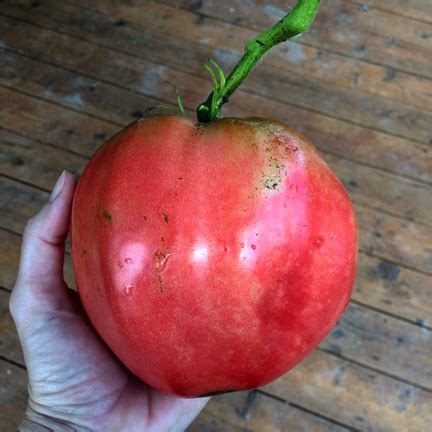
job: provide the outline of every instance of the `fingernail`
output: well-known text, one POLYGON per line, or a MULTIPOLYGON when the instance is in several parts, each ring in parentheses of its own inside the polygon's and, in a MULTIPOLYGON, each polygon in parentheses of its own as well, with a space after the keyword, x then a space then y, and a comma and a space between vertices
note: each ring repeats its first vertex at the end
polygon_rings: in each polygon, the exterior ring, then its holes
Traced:
POLYGON ((63 171, 56 182, 56 183, 51 193, 49 201, 52 202, 57 198, 61 191, 63 187, 65 179, 65 171, 63 171))

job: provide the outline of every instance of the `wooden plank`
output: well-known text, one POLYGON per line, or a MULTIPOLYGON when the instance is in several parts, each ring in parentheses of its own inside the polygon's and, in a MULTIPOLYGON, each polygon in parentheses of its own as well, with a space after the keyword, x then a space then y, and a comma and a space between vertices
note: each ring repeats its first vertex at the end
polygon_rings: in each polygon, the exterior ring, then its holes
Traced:
POLYGON ((3 432, 15 432, 20 424, 25 412, 27 404, 28 393, 27 392, 27 376, 25 370, 2 360, 0 360, 0 377, 1 387, 0 396, 0 423, 3 432))
MULTIPOLYGON (((428 142, 432 137, 432 113, 427 111, 361 93, 357 91, 344 89, 306 77, 301 74, 285 74, 279 67, 263 64, 244 83, 242 87, 246 91, 268 97, 283 103, 288 103, 352 123, 421 142, 428 142), (362 109, 352 109, 358 106, 362 109)), ((43 26, 49 26, 94 42, 111 48, 115 48, 154 62, 170 65, 181 71, 189 72, 198 76, 205 76, 206 72, 202 70, 201 64, 204 59, 214 56, 214 48, 190 43, 179 39, 179 35, 167 36, 160 33, 160 26, 156 24, 154 28, 143 30, 137 26, 131 25, 126 29, 113 26, 116 18, 92 11, 74 8, 69 5, 62 4, 60 11, 58 1, 51 5, 48 1, 46 11, 42 6, 31 14, 31 22, 43 22, 43 26), (93 29, 96 21, 98 28, 93 29), (177 55, 182 51, 182 56, 177 55)), ((216 57, 222 67, 226 67, 226 59, 216 57)), ((238 38, 232 38, 233 43, 238 43, 238 38)))
MULTIPOLYGON (((6 68, 6 79, 0 76, 0 82, 9 85, 13 84, 17 89, 75 109, 75 100, 80 99, 80 111, 94 114, 97 112, 98 117, 121 123, 125 123, 130 120, 130 111, 124 111, 130 92, 113 87, 114 94, 111 98, 109 91, 111 87, 104 85, 103 94, 105 98, 114 101, 110 104, 104 104, 105 99, 100 101, 94 91, 90 93, 89 101, 79 90, 88 88, 90 80, 63 70, 57 72, 58 68, 10 53, 6 53, 5 57, 12 59, 7 63, 15 65, 10 71, 6 68), (80 83, 78 88, 70 87, 76 82, 80 83), (121 107, 123 114, 115 108, 121 107), (25 78, 16 78, 18 76, 25 78)), ((432 225, 432 200, 428 199, 432 196, 432 187, 406 179, 400 178, 385 172, 380 172, 369 167, 350 162, 338 157, 327 155, 326 159, 342 180, 356 202, 428 225, 432 225)), ((20 160, 27 157, 24 151, 21 157, 15 156, 20 160)), ((135 100, 140 96, 134 94, 135 100)), ((143 103, 147 102, 144 97, 143 103)))
MULTIPOLYGON (((187 430, 190 431, 205 431, 216 430, 221 432, 226 431, 239 431, 243 430, 261 432, 279 431, 338 432, 346 431, 346 429, 324 420, 286 404, 257 393, 248 412, 242 415, 248 394, 242 392, 212 398, 203 411, 187 430)), ((27 403, 27 380, 26 371, 1 359, 0 362, 0 374, 3 390, 0 396, 0 420, 3 432, 15 432, 23 417, 27 403)))
POLYGON ((24 188, 24 190, 29 189, 29 187, 3 177, 0 177, 0 185, 2 205, 0 208, 0 218, 2 227, 17 233, 22 233, 28 219, 38 211, 44 203, 48 201, 49 193, 31 187, 31 193, 22 193, 24 188))
POLYGON ((237 392, 212 398, 198 418, 187 431, 194 432, 204 432, 208 431, 229 432, 235 430, 265 432, 273 432, 277 431, 292 432, 302 431, 309 432, 338 432, 347 431, 345 428, 300 410, 288 404, 267 397, 260 393, 237 392))
MULTIPOLYGON (((132 115, 140 114, 154 104, 144 97, 139 101, 142 92, 164 101, 173 101, 173 90, 164 80, 175 82, 181 94, 189 94, 184 100, 185 106, 191 109, 202 100, 201 89, 208 85, 208 81, 119 53, 114 56, 112 51, 46 30, 42 31, 30 25, 17 24, 2 38, 19 50, 25 49, 28 54, 53 63, 57 62, 79 73, 79 77, 70 72, 42 63, 31 63, 30 59, 14 56, 8 63, 9 53, 4 55, 3 82, 9 85, 16 85, 17 69, 20 65, 20 85, 62 104, 66 104, 76 109, 76 100, 81 102, 80 108, 100 117, 108 115, 115 122, 129 122, 132 115), (118 91, 118 87, 112 89, 114 97, 110 97, 110 90, 100 80, 106 80, 107 75, 115 87, 121 85, 135 93, 118 91), (76 53, 85 51, 94 61, 82 61, 76 53), (29 44, 22 44, 21 40, 32 40, 31 49, 24 48, 29 44), (17 27, 24 38, 15 38, 17 27), (95 77, 96 81, 86 76, 95 77)), ((227 106, 226 114, 236 116, 263 116, 287 122, 303 132, 323 151, 338 155, 418 179, 432 181, 432 149, 428 146, 411 142, 355 126, 240 91, 227 106)))
MULTIPOLYGON (((275 47, 267 54, 261 63, 272 65, 287 73, 300 75, 341 88, 356 90, 424 109, 432 109, 430 80, 400 72, 384 67, 368 63, 331 52, 299 44, 300 38, 275 47)), ((231 66, 242 53, 243 44, 254 37, 256 33, 235 20, 236 24, 222 23, 218 20, 208 17, 204 19, 192 11, 173 8, 160 2, 152 2, 140 3, 93 1, 93 6, 112 17, 123 20, 128 25, 133 24, 146 29, 157 29, 157 32, 172 36, 176 36, 191 43, 197 43, 207 46, 216 47, 215 56, 219 55, 226 63, 226 67, 231 66), (224 47, 223 51, 216 48, 224 47)), ((74 0, 73 2, 83 7, 88 3, 82 0, 74 0)))
MULTIPOLYGON (((403 99, 411 106, 418 93, 421 100, 427 99, 426 105, 417 105, 421 110, 431 106, 431 81, 403 74, 416 89, 412 95, 410 89, 400 82, 400 86, 392 82, 396 76, 389 80, 393 73, 382 67, 372 75, 379 77, 378 82, 371 82, 370 68, 378 67, 361 62, 356 62, 369 67, 367 71, 359 70, 353 59, 339 56, 345 64, 340 65, 334 58, 318 54, 317 48, 305 47, 305 51, 314 51, 304 54, 302 45, 291 43, 276 48, 266 56, 252 76, 243 84, 248 91, 315 110, 342 118, 343 113, 348 114, 351 121, 380 129, 387 129, 396 134, 401 126, 401 118, 405 119, 407 128, 413 128, 412 117, 403 105, 398 105, 394 94, 404 93, 403 99), (385 101, 383 97, 390 97, 394 102, 385 101), (263 65, 270 65, 275 67, 265 69, 263 65), (353 110, 354 105, 362 109, 353 110), (370 114, 371 120, 365 119, 370 114), (281 98, 284 93, 287 97, 281 98), (386 91, 387 86, 392 87, 386 91)), ((240 57, 244 44, 254 36, 256 32, 207 18, 203 24, 198 18, 196 14, 159 4, 132 5, 101 2, 97 7, 113 19, 122 19, 129 27, 133 26, 175 37, 192 44, 204 41, 202 45, 214 48, 212 56, 228 71, 240 57), (224 47, 223 52, 217 47, 224 47)), ((74 3, 83 4, 83 0, 74 0, 74 3)), ((336 56, 331 53, 324 53, 328 56, 336 56)))
MULTIPOLYGON (((277 382, 278 386, 274 385, 284 395, 292 395, 293 399, 310 401, 320 408, 324 405, 322 412, 334 412, 337 419, 343 418, 352 421, 352 424, 363 430, 369 427, 373 430, 426 430, 431 419, 431 413, 427 406, 431 396, 427 395, 420 401, 423 392, 387 378, 361 370, 338 359, 333 359, 333 363, 320 370, 316 366, 322 367, 322 353, 315 353, 293 371, 277 382), (321 391, 313 383, 303 379, 309 368, 314 379, 325 382, 327 388, 321 391), (369 404, 362 406, 359 399, 363 394, 372 395, 369 404), (344 388, 343 382, 353 383, 355 386, 344 388), (367 388, 363 389, 363 379, 367 384, 367 388), (382 384, 382 391, 378 386, 382 384), (330 399, 332 403, 326 403, 330 399)), ((23 415, 27 402, 26 374, 25 370, 0 360, 0 373, 3 390, 0 396, 0 419, 5 431, 15 430, 23 415)), ((229 422, 227 403, 221 402, 215 397, 206 410, 216 417, 221 412, 229 422)), ((276 420, 282 429, 266 429, 252 428, 248 430, 308 430, 332 430, 337 431, 343 428, 295 429, 285 428, 284 418, 279 415, 276 420)), ((261 426, 273 426, 267 422, 269 417, 274 417, 273 410, 268 411, 264 407, 264 416, 257 419, 256 423, 261 426)), ((239 393, 239 396, 224 396, 231 404, 233 399, 240 400, 246 396, 239 393)), ((191 430, 205 430, 192 427, 191 430)), ((305 417, 301 422, 308 421, 305 417)), ((256 399, 260 402, 260 396, 256 399)))
POLYGON ((0 88, 0 108, 1 123, 6 128, 11 125, 24 136, 30 136, 35 139, 84 155, 89 156, 109 137, 113 135, 119 130, 120 126, 69 110, 61 109, 56 105, 44 103, 37 99, 2 88, 0 88))
MULTIPOLYGON (((323 346, 333 351, 337 354, 343 354, 347 358, 389 373, 404 379, 432 389, 432 365, 429 359, 428 347, 432 347, 432 332, 396 319, 385 316, 377 312, 358 306, 352 306, 346 312, 339 325, 323 346), (413 364, 411 360, 414 355, 417 361, 413 364)), ((47 194, 34 189, 29 186, 7 180, 3 180, 2 190, 11 190, 16 198, 16 203, 22 203, 20 213, 14 212, 12 207, 3 217, 7 224, 8 229, 22 230, 27 217, 25 213, 27 208, 26 202, 32 202, 34 207, 38 208, 46 198, 47 194)))
POLYGON ((80 176, 82 170, 88 161, 88 157, 83 156, 69 152, 45 143, 18 134, 18 133, 0 129, 0 152, 1 156, 0 169, 0 173, 31 184, 41 189, 51 190, 62 170, 64 169, 77 176, 80 176))
MULTIPOLYGON (((430 78, 432 74, 430 66, 432 59, 432 51, 430 45, 431 24, 414 20, 371 8, 362 8, 357 4, 347 2, 343 0, 327 0, 325 7, 321 7, 317 17, 310 31, 302 36, 302 44, 324 49, 372 63, 393 68, 410 73, 430 78)), ((287 13, 288 8, 285 0, 257 0, 253 2, 247 2, 240 0, 216 3, 209 0, 196 1, 192 0, 175 0, 169 2, 208 16, 212 16, 231 23, 242 23, 256 30, 262 30, 271 25, 287 13)))
POLYGON ((359 362, 370 367, 404 379, 411 382, 432 390, 432 364, 430 360, 430 351, 432 347, 432 331, 422 329, 398 319, 393 318, 360 306, 351 304, 331 333, 320 346, 348 359, 359 362))
POLYGON ((358 269, 355 288, 353 294, 353 299, 363 304, 374 307, 392 314, 402 317, 418 324, 427 326, 432 329, 432 297, 430 293, 432 282, 431 277, 411 270, 383 260, 373 258, 363 254, 359 254, 358 269))
POLYGON ((316 350, 301 363, 291 372, 264 388, 273 394, 290 401, 305 406, 317 412, 364 431, 427 431, 432 421, 432 412, 430 408, 432 401, 432 394, 385 376, 381 375, 338 358, 316 350))
MULTIPOLYGON (((432 8, 429 0, 363 0, 360 2, 357 0, 350 0, 351 3, 357 4, 360 9, 367 12, 367 8, 372 7, 387 12, 421 21, 432 22, 432 8)), ((426 39, 428 37, 422 36, 426 39)))
POLYGON ((11 233, 0 228, 0 242, 1 246, 0 251, 0 286, 5 288, 12 289, 17 275, 20 255, 21 243, 22 239, 20 235, 11 233))
MULTIPOLYGON (((424 275, 388 262, 366 256, 362 254, 359 257, 359 268, 354 298, 361 302, 401 316, 414 322, 418 322, 432 326, 432 322, 428 321, 432 315, 432 299, 429 293, 429 287, 432 282, 430 277, 424 275), (403 302, 394 300, 402 298, 403 302)), ((84 157, 76 156, 62 150, 52 148, 48 145, 25 138, 11 132, 4 132, 0 137, 0 144, 6 142, 8 146, 0 150, 7 155, 2 162, 0 172, 47 190, 51 189, 57 177, 59 168, 65 167, 72 172, 79 173, 87 161, 84 157), (21 161, 18 167, 15 160, 21 161), (45 155, 39 159, 37 155, 45 155), (41 174, 42 170, 46 174, 41 174)), ((16 185, 15 193, 18 197, 23 194, 23 187, 16 185)), ((18 224, 23 228, 27 214, 20 218, 18 224)), ((25 201, 31 201, 31 198, 21 197, 25 201)), ((17 221, 12 221, 10 226, 16 225, 17 221)))
POLYGON ((327 162, 337 174, 349 192, 351 197, 354 202, 382 211, 420 223, 428 225, 432 225, 432 187, 407 179, 402 178, 391 174, 374 170, 362 165, 328 155, 324 155, 327 162))
POLYGON ((400 262, 424 272, 430 275, 432 274, 432 230, 428 227, 426 227, 406 221, 402 219, 374 211, 356 204, 355 208, 360 232, 359 244, 362 251, 374 254, 392 261, 400 262))

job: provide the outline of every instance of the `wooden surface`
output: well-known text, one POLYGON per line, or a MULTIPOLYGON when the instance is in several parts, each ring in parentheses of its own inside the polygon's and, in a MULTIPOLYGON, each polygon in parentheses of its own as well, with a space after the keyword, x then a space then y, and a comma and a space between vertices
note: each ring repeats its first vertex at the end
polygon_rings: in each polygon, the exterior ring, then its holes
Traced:
MULTIPOLYGON (((432 420, 432 6, 429 0, 326 0, 311 31, 273 50, 251 75, 225 108, 225 115, 244 116, 253 115, 277 118, 303 132, 319 149, 346 186, 354 202, 360 229, 360 250, 357 280, 350 307, 330 335, 306 360, 288 374, 257 392, 215 396, 189 430, 194 431, 404 431, 430 432, 432 420)), ((154 1, 125 0, 0 0, 1 225, 0 230, 0 430, 15 431, 27 402, 26 374, 22 354, 8 310, 8 297, 16 276, 21 238, 25 222, 44 202, 62 168, 79 174, 90 157, 103 141, 156 103, 171 103, 176 97, 166 79, 177 86, 190 113, 210 92, 210 80, 200 65, 211 57, 227 72, 238 59, 246 41, 287 12, 285 0, 253 1, 168 0, 154 1)), ((73 275, 68 254, 65 267, 67 281, 73 286, 73 275)))

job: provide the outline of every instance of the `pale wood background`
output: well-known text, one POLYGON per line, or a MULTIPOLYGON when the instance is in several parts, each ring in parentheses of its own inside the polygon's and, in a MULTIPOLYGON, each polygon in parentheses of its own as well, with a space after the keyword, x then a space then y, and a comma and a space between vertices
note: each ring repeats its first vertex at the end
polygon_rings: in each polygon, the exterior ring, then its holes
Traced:
MULTIPOLYGON (((250 76, 225 109, 227 115, 273 117, 301 130, 320 150, 347 187, 354 202, 360 227, 360 251, 357 283, 349 309, 323 344, 298 367, 271 385, 252 393, 236 393, 214 398, 189 430, 194 431, 409 431, 432 431, 432 41, 432 3, 428 0, 326 0, 310 33, 276 48, 250 76)), ((141 1, 137 0, 1 0, 0 5, 1 224, 0 235, 0 430, 14 431, 26 405, 26 373, 21 352, 8 310, 8 298, 16 275, 21 237, 26 220, 41 206, 63 167, 78 175, 93 152, 106 139, 156 103, 172 103, 176 97, 166 79, 177 86, 189 111, 210 92, 210 79, 200 65, 213 57, 227 72, 240 57, 244 43, 289 10, 284 0, 235 0, 226 1, 196 0, 141 1)), ((65 278, 74 284, 68 255, 65 278)))

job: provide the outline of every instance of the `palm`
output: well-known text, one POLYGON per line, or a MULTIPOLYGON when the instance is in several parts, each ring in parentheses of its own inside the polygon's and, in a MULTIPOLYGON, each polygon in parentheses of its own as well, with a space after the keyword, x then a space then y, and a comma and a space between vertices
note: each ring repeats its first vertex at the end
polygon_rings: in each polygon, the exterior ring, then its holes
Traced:
POLYGON ((19 275, 11 300, 11 310, 16 322, 29 374, 29 415, 41 416, 75 426, 80 429, 119 431, 152 430, 159 431, 184 429, 206 403, 205 399, 183 399, 161 394, 150 388, 140 381, 121 364, 99 337, 84 314, 77 294, 67 288, 62 279, 62 267, 64 252, 64 238, 67 232, 68 218, 60 218, 59 213, 69 210, 74 187, 71 183, 69 191, 69 203, 65 197, 62 209, 56 200, 42 210, 30 225, 42 224, 39 231, 31 225, 27 230, 37 232, 36 239, 29 238, 32 234, 26 234, 24 243, 19 275), (51 232, 45 233, 46 226, 50 226, 51 232), (32 250, 32 240, 37 248, 32 250), (43 217, 48 220, 38 222, 43 217))

